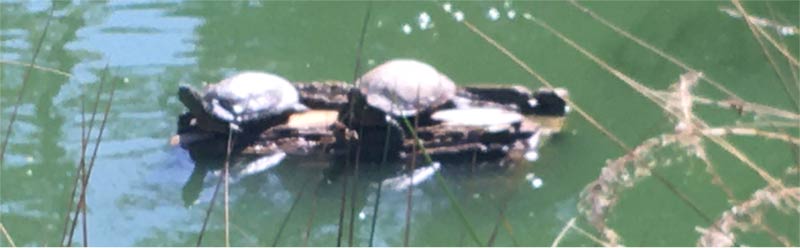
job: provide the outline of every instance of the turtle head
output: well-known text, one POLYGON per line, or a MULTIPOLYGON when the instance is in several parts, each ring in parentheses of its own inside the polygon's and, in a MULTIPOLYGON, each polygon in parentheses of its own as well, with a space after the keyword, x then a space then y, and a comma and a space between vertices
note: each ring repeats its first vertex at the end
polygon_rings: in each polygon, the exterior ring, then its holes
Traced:
POLYGON ((179 100, 188 108, 191 113, 198 115, 204 112, 204 108, 202 102, 202 98, 200 93, 189 85, 180 85, 178 91, 179 100))

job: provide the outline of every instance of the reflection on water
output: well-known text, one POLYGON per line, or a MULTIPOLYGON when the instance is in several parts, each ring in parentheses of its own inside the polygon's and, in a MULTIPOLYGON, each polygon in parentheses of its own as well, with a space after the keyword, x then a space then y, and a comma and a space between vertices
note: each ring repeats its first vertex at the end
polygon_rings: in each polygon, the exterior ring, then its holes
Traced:
MULTIPOLYGON (((91 108, 102 69, 108 63, 111 77, 119 83, 88 190, 88 244, 97 246, 154 245, 194 246, 219 175, 194 164, 187 154, 168 145, 178 115, 185 111, 176 96, 179 83, 199 86, 235 71, 256 70, 278 73, 292 81, 352 80, 360 29, 367 2, 169 1, 56 2, 53 20, 35 64, 64 72, 33 71, 22 101, 0 176, 0 221, 18 245, 58 245, 61 240, 68 199, 81 149, 81 101, 91 108)), ((569 89, 572 98, 622 139, 632 144, 669 129, 661 112, 632 90, 520 16, 531 12, 650 87, 665 89, 682 71, 611 32, 568 4, 557 2, 420 2, 376 2, 373 6, 361 59, 368 68, 392 58, 415 58, 436 66, 459 84, 488 83, 522 84, 534 90, 542 85, 485 41, 464 26, 464 20, 480 28, 554 83, 569 89)), ((439 172, 472 229, 468 229, 436 180, 428 180, 411 187, 410 245, 474 245, 470 231, 485 245, 493 238, 494 245, 549 245, 576 212, 578 192, 598 174, 606 159, 618 157, 624 152, 574 114, 564 132, 555 136, 536 155, 539 160, 502 170, 468 173, 443 167, 439 172)), ((403 174, 385 171, 365 171, 356 177, 334 177, 329 161, 287 157, 282 163, 237 177, 231 185, 231 239, 234 245, 335 245, 341 234, 341 244, 367 245, 372 234, 374 245, 403 245, 409 192, 379 186, 382 179, 403 174)), ((784 109, 792 109, 779 84, 768 83, 775 77, 745 24, 719 10, 719 2, 586 4, 652 43, 701 67, 743 97, 784 109)), ((650 180, 625 197, 611 223, 622 228, 628 245, 692 245, 697 235, 693 226, 706 226, 674 194, 650 180), (642 227, 641 222, 665 224, 642 227)), ((0 60, 28 63, 47 18, 49 2, 2 1, 0 11, 0 60)), ((664 170, 668 178, 708 213, 720 213, 729 205, 701 182, 708 182, 702 166, 689 167, 688 158, 664 170)), ((25 67, 2 62, 0 74, 1 125, 5 128, 20 89, 25 67)), ((784 144, 754 144, 738 140, 753 159, 777 165, 790 164, 791 152, 784 144)), ((204 245, 224 245, 221 200, 211 217, 204 245)), ((789 20, 797 20, 797 2, 774 3, 773 11, 789 20)), ((561 245, 597 245, 587 238, 571 231, 561 245)), ((746 4, 760 17, 770 16, 769 10, 760 3, 746 4)), ((760 180, 747 177, 736 182, 742 187, 759 187, 760 180)), ((715 150, 711 156, 721 164, 737 164, 715 150)), ((750 173, 735 168, 725 172, 733 176, 750 173)), ((750 245, 776 244, 756 238, 750 245)), ((81 243, 82 230, 77 229, 75 246, 81 243)), ((797 36, 787 36, 788 44, 797 44, 797 36)), ((796 230, 796 223, 785 223, 786 230, 796 230)), ((108 101, 104 94, 100 107, 108 101)))

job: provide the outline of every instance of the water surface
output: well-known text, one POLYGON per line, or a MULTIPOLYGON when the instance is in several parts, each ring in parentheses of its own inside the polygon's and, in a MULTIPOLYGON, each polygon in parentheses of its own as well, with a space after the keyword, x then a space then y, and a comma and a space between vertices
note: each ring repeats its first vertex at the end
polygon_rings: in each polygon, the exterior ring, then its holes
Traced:
MULTIPOLYGON (((241 70, 271 71, 294 81, 331 80, 353 81, 357 59, 367 69, 391 58, 414 58, 432 64, 462 86, 479 83, 516 84, 535 89, 544 85, 460 21, 461 17, 501 44, 554 85, 569 89, 571 99, 629 146, 674 129, 675 123, 657 106, 544 29, 523 17, 527 13, 544 21, 647 87, 666 91, 684 70, 616 33, 567 3, 528 1, 484 2, 375 2, 352 1, 340 2, 253 1, 95 1, 59 2, 35 64, 70 74, 70 76, 34 68, 25 91, 20 93, 26 68, 15 63, 29 63, 46 23, 50 2, 1 1, 2 72, 0 80, 3 129, 8 125, 18 94, 23 96, 0 176, 0 219, 17 245, 33 246, 60 245, 70 192, 81 152, 82 99, 86 99, 85 109, 91 111, 104 67, 109 66, 108 80, 118 83, 88 189, 87 242, 95 246, 194 246, 218 176, 209 173, 199 185, 186 188, 194 169, 182 150, 168 146, 168 139, 175 131, 176 117, 185 110, 176 97, 177 86, 182 83, 198 86, 241 70), (356 56, 366 10, 371 10, 360 58, 356 56), (186 194, 199 194, 198 199, 187 201, 186 194)), ((607 160, 623 156, 625 151, 573 111, 562 134, 553 137, 539 153, 539 160, 502 171, 460 174, 443 172, 444 179, 471 228, 467 228, 441 187, 432 179, 413 188, 409 246, 474 246, 469 229, 476 233, 481 245, 549 246, 569 220, 578 216, 578 226, 598 235, 576 210, 580 191, 597 176, 607 160), (541 179, 541 187, 533 187, 530 178, 541 179)), ((733 6, 726 2, 623 2, 585 3, 590 8, 635 35, 708 74, 745 100, 798 112, 746 24, 718 9, 733 6)), ((328 182, 320 179, 327 162, 291 158, 273 169, 234 180, 230 187, 231 244, 239 246, 297 245, 337 246, 343 180, 328 182), (280 226, 299 196, 295 209, 284 227, 280 226)), ((665 149, 650 160, 665 166, 657 170, 675 187, 671 189, 650 177, 624 193, 607 222, 618 230, 627 245, 694 245, 700 234, 694 228, 710 225, 672 189, 682 193, 712 220, 731 207, 721 190, 712 184, 702 162, 680 149, 665 149)), ((366 177, 356 184, 357 198, 348 192, 341 245, 367 246, 372 218, 377 218, 373 245, 403 246, 408 193, 383 189, 378 216, 373 216, 377 186, 366 177)), ((729 139, 774 176, 782 178, 787 186, 797 187, 798 176, 784 176, 787 168, 798 164, 791 147, 784 142, 747 137, 729 139)), ((710 157, 741 200, 767 184, 734 157, 708 142, 710 157)), ((745 5, 751 13, 798 27, 798 2, 752 2, 745 5)), ((712 125, 759 122, 750 115, 738 116, 735 111, 704 106, 697 111, 712 125)), ((202 245, 224 246, 222 208, 218 200, 202 245)), ((779 216, 768 224, 799 245, 797 213, 786 219, 779 216)), ((743 245, 781 245, 764 233, 744 236, 743 245)), ((565 235, 560 245, 598 245, 573 230, 565 235)), ((698 95, 724 100, 727 96, 705 83, 695 88, 698 95)), ((796 36, 777 36, 796 56, 798 40, 796 36)), ((99 108, 101 115, 109 96, 106 84, 99 108)), ((83 232, 77 228, 74 245, 82 244, 83 232)), ((791 78, 784 58, 780 68, 791 78)), ((98 135, 99 115, 92 135, 98 135)))

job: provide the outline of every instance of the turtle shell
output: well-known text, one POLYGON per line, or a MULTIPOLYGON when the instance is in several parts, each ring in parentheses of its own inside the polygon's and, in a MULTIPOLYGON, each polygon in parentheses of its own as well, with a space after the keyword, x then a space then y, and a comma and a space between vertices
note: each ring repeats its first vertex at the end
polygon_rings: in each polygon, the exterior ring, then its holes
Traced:
POLYGON ((456 93, 456 86, 448 77, 437 71, 434 67, 419 61, 406 59, 399 59, 386 62, 374 68, 362 76, 356 83, 361 93, 365 96, 369 105, 394 116, 405 117, 415 116, 419 112, 435 108, 449 101, 456 93))
POLYGON ((259 72, 241 72, 218 83, 206 86, 202 95, 203 106, 207 112, 221 120, 236 124, 244 122, 267 118, 285 113, 302 111, 306 109, 299 101, 299 93, 290 82, 280 76, 259 72))

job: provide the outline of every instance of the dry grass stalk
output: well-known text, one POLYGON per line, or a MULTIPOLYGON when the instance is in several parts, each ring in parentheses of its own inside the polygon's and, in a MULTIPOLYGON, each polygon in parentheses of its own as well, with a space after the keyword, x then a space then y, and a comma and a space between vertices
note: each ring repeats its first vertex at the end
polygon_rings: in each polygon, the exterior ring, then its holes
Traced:
POLYGON ((578 231, 578 233, 591 240, 598 244, 602 245, 606 247, 618 246, 620 245, 615 245, 604 241, 591 234, 590 233, 575 225, 572 225, 571 228, 577 231, 578 231))
POLYGON ((769 106, 746 102, 742 100, 732 99, 724 100, 720 101, 706 98, 699 96, 693 96, 693 99, 696 103, 717 106, 723 108, 730 108, 742 113, 747 112, 762 116, 773 116, 794 121, 800 121, 800 114, 799 114, 769 106))
POLYGON ((5 238, 9 243, 11 247, 16 247, 16 246, 13 239, 11 237, 2 223, 0 223, 0 232, 2 232, 5 238))
POLYGON ((774 139, 783 141, 789 143, 800 145, 800 138, 794 137, 784 133, 766 131, 753 128, 729 127, 722 127, 718 128, 709 128, 700 131, 705 135, 714 136, 737 135, 742 136, 757 136, 769 139, 774 139))
MULTIPOLYGON (((750 15, 745 16, 748 20, 748 21, 755 25, 760 27, 773 28, 776 32, 787 35, 792 35, 800 33, 800 29, 796 26, 788 25, 781 24, 776 21, 761 17, 750 15)), ((744 16, 738 10, 726 7, 720 7, 719 10, 727 14, 732 17, 737 18, 741 18, 744 16)))
POLYGON ((557 247, 560 243, 561 239, 565 236, 568 230, 572 228, 576 219, 574 216, 573 218, 569 220, 565 226, 559 233, 556 238, 551 245, 551 247, 557 247))
MULTIPOLYGON (((769 34, 763 30, 762 26, 755 22, 753 18, 743 18, 748 27, 752 33, 777 76, 781 79, 781 83, 784 88, 785 93, 794 104, 796 106, 799 104, 792 92, 796 92, 788 84, 789 79, 787 79, 781 71, 778 61, 773 57, 768 47, 762 39, 765 38, 786 58, 792 71, 794 71, 796 66, 800 66, 795 58, 788 51, 785 45, 779 43, 769 34)), ((746 11, 738 0, 732 0, 732 2, 736 7, 740 15, 749 16, 746 11)))
MULTIPOLYGON (((800 62, 790 53, 786 47, 782 45, 778 42, 770 35, 764 31, 761 27, 753 23, 750 18, 744 18, 748 26, 753 33, 754 37, 756 37, 760 44, 763 42, 759 39, 759 35, 760 35, 767 39, 771 45, 772 45, 789 61, 792 66, 796 66, 800 67, 800 62)), ((731 0, 731 1, 739 12, 744 16, 750 16, 745 9, 741 4, 739 0, 731 0)))
MULTIPOLYGON (((682 115, 679 108, 670 107, 665 102, 663 94, 653 91, 610 65, 570 39, 541 20, 535 18, 529 13, 524 13, 524 18, 533 22, 547 30, 591 60, 627 84, 645 97, 654 102, 660 107, 668 113, 680 119, 682 115)), ((782 183, 767 172, 760 166, 755 163, 745 154, 726 140, 716 136, 703 135, 707 138, 721 147, 727 152, 734 156, 759 175, 764 180, 774 187, 784 187, 782 183)), ((693 115, 689 115, 693 120, 683 120, 680 124, 696 126, 700 128, 707 128, 708 126, 703 120, 693 115)), ((678 129, 688 129, 691 131, 697 129, 692 127, 681 127, 679 124, 678 129)))
MULTIPOLYGON (((736 238, 734 230, 747 231, 754 229, 760 229, 768 232, 772 232, 764 225, 764 216, 765 212, 769 207, 773 207, 783 213, 795 212, 800 213, 800 187, 793 187, 780 189, 772 187, 757 190, 750 199, 730 208, 728 211, 723 212, 722 216, 709 228, 696 228, 702 235, 696 244, 700 246, 730 246, 734 245, 736 238)), ((793 246, 785 237, 779 236, 777 238, 784 246, 793 246)))
MULTIPOLYGON (((639 38, 631 34, 580 4, 574 0, 570 0, 571 4, 597 21, 613 30, 615 32, 625 37, 665 59, 682 68, 687 71, 700 71, 691 67, 687 64, 639 38)), ((726 94, 733 99, 741 99, 735 93, 729 90, 714 80, 704 75, 702 79, 726 94)))
POLYGON ((53 68, 39 65, 22 62, 19 61, 9 60, 0 59, 0 64, 12 65, 28 67, 33 67, 31 68, 36 69, 44 72, 48 72, 63 76, 67 78, 71 78, 72 74, 53 68))
MULTIPOLYGON (((547 87, 553 90, 554 86, 540 74, 535 71, 526 64, 507 49, 496 41, 484 33, 468 21, 465 20, 461 22, 471 31, 479 36, 509 58, 516 64, 547 87)), ((574 102, 568 98, 564 98, 564 101, 582 117, 589 122, 611 140, 624 149, 629 149, 629 147, 611 132, 574 102)))
POLYGON ((588 184, 581 193, 578 209, 597 230, 606 238, 608 243, 613 246, 617 246, 622 240, 615 231, 606 225, 605 220, 608 213, 616 203, 621 191, 634 186, 635 182, 649 176, 656 163, 649 163, 645 162, 653 150, 659 148, 674 144, 678 141, 678 137, 674 135, 663 135, 659 137, 649 139, 633 149, 625 155, 614 160, 607 161, 606 166, 602 168, 600 176, 594 181, 588 184))
MULTIPOLYGON (((719 175, 707 155, 702 143, 704 137, 709 137, 703 130, 716 130, 714 135, 719 135, 719 130, 700 128, 692 111, 694 101, 691 90, 701 76, 700 73, 691 72, 681 76, 680 81, 673 86, 673 91, 667 94, 661 93, 655 95, 657 100, 664 102, 664 109, 678 118, 674 134, 666 134, 647 140, 622 157, 607 162, 598 179, 589 184, 582 193, 579 209, 594 227, 603 234, 610 244, 615 245, 621 241, 619 235, 605 223, 605 219, 611 208, 615 205, 622 190, 632 187, 639 180, 650 175, 652 169, 658 165, 654 162, 648 162, 649 155, 655 150, 675 144, 688 151, 690 155, 700 158, 706 165, 706 169, 712 176, 712 183, 723 189, 731 202, 736 202, 732 192, 719 175)), ((794 137, 744 128, 729 128, 728 130, 737 130, 723 133, 738 134, 756 135, 784 140, 797 140, 794 137)), ((784 188, 778 181, 779 188, 784 188)))

